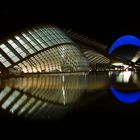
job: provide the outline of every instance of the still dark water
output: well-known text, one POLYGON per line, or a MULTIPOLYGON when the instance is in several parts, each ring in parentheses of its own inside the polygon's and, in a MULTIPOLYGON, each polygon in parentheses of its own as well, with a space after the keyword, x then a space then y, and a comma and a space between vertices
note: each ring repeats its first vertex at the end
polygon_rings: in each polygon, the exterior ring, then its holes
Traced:
MULTIPOLYGON (((92 124, 92 126, 99 124, 104 124, 105 127, 110 120, 113 113, 115 120, 116 111, 120 115, 119 118, 128 117, 122 113, 129 113, 128 115, 134 118, 133 114, 140 112, 140 74, 135 72, 127 71, 125 72, 100 72, 89 74, 76 74, 72 75, 68 74, 60 75, 32 75, 25 77, 14 78, 6 79, 0 79, 0 116, 1 124, 5 125, 7 124, 9 129, 12 129, 15 125, 19 127, 26 123, 26 127, 31 123, 34 127, 38 124, 42 124, 46 127, 44 131, 48 128, 64 126, 70 126, 74 127, 79 126, 84 126, 88 127, 88 125, 92 124), (105 113, 109 115, 110 117, 106 116, 105 113)), ((28 129, 34 129, 29 127, 28 129)))

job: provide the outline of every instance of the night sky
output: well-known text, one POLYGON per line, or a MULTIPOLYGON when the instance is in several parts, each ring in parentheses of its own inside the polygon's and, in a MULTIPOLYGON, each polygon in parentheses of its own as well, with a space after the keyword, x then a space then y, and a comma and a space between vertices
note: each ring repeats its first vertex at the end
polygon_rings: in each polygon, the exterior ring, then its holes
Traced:
MULTIPOLYGON (((132 1, 128 6, 128 2, 123 4, 122 2, 109 0, 107 4, 107 0, 95 2, 95 0, 63 0, 63 2, 60 0, 47 0, 43 1, 39 0, 16 0, 18 1, 10 0, 0 1, 0 39, 11 33, 28 26, 40 23, 51 23, 55 24, 59 26, 63 29, 68 28, 78 32, 109 46, 119 37, 123 35, 129 34, 134 35, 140 38, 140 3, 133 5, 132 1), (137 5, 137 7, 134 6, 137 5)), ((104 116, 99 113, 99 118, 96 114, 89 116, 85 111, 84 119, 79 120, 80 117, 77 119, 81 127, 77 128, 77 121, 75 124, 70 122, 73 129, 70 128, 70 132, 68 129, 65 129, 68 133, 74 134, 72 130, 76 127, 76 134, 78 129, 81 128, 85 125, 88 132, 88 136, 91 131, 92 136, 93 138, 93 134, 98 131, 99 131, 102 136, 102 132, 106 133, 110 135, 110 132, 112 132, 116 135, 116 131, 118 135, 121 128, 121 134, 124 134, 124 130, 129 130, 125 135, 131 134, 129 131, 139 130, 133 125, 139 123, 139 117, 138 113, 132 115, 126 113, 127 115, 122 114, 125 110, 121 110, 121 115, 117 116, 114 112, 113 115, 107 113, 109 117, 104 114, 104 116), (90 127, 87 127, 91 120, 96 120, 93 122, 97 122, 92 127, 90 131, 88 131, 90 127), (93 128, 97 128, 95 132, 93 128), (134 118, 135 121, 132 121, 132 118, 134 118), (115 121, 111 121, 112 118, 115 121), (109 129, 106 127, 109 126, 109 129), (130 120, 128 119, 130 116, 130 120), (89 119, 88 121, 85 119, 89 119), (117 124, 117 128, 115 124, 117 124), (89 118, 94 117, 91 119, 89 118)), ((46 125, 44 130, 39 128, 37 130, 35 126, 33 130, 32 127, 27 127, 23 132, 20 128, 18 132, 17 130, 13 129, 14 123, 9 127, 9 121, 6 123, 4 122, 4 127, 0 127, 6 132, 4 136, 6 136, 9 129, 13 134, 17 134, 22 131, 21 136, 26 134, 25 130, 29 130, 28 133, 31 133, 31 131, 36 130, 32 133, 38 133, 38 131, 40 129, 40 135, 44 134, 48 136, 47 132, 51 131, 46 131, 46 125), (5 123, 8 124, 8 127, 5 127, 5 123)), ((125 48, 120 51, 123 52, 128 56, 133 48, 127 49, 125 48)), ((47 130, 51 130, 52 134, 51 139, 54 134, 54 129, 50 129, 47 124, 48 129, 47 130)), ((81 130, 78 137, 84 132, 85 135, 85 129, 79 129, 81 130)), ((63 133, 64 128, 59 130, 63 133)), ((123 106, 119 109, 123 109, 124 105, 120 104, 123 106)), ((137 104, 135 108, 138 108, 137 104)), ((37 126, 39 125, 32 125, 37 126)), ((58 131, 58 129, 55 130, 58 131)))
POLYGON ((91 38, 101 42, 109 46, 119 37, 126 34, 133 34, 140 38, 140 22, 139 9, 134 7, 131 3, 130 6, 122 5, 122 3, 117 3, 113 2, 112 5, 106 3, 102 3, 98 2, 98 3, 86 1, 86 3, 82 2, 68 1, 54 1, 46 1, 45 2, 39 1, 30 1, 13 2, 13 1, 9 3, 9 1, 1 4, 0 13, 1 20, 0 25, 0 36, 1 38, 10 33, 17 30, 30 25, 38 23, 43 23, 43 22, 56 24, 62 28, 67 28, 72 29, 81 33, 91 38))

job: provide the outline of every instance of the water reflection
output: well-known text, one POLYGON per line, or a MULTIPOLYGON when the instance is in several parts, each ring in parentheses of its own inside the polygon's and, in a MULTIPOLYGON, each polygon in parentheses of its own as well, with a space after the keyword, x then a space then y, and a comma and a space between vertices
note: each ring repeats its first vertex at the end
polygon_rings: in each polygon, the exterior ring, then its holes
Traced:
POLYGON ((132 92, 131 93, 127 92, 122 92, 118 90, 116 90, 112 85, 111 88, 110 88, 113 94, 117 99, 118 100, 124 103, 129 104, 134 103, 140 100, 140 91, 132 92))
MULTIPOLYGON (((55 119, 61 117, 72 108, 73 108, 75 103, 80 102, 82 98, 85 98, 85 94, 92 93, 97 90, 105 87, 109 82, 109 80, 108 73, 97 73, 99 74, 85 75, 86 74, 80 75, 39 75, 37 76, 33 75, 29 77, 23 77, 7 79, 0 80, 1 85, 0 98, 1 109, 2 109, 16 115, 20 116, 24 116, 25 118, 36 119, 55 119)), ((101 94, 103 93, 98 93, 101 94)))
MULTIPOLYGON (((115 88, 114 85, 116 84, 112 85, 111 85, 110 89, 112 93, 115 97, 118 100, 126 104, 130 104, 138 102, 140 99, 140 91, 138 87, 139 83, 138 85, 139 81, 138 80, 138 74, 134 72, 128 71, 126 71, 118 73, 115 77, 116 78, 115 81, 117 84, 120 83, 122 84, 118 87, 120 88, 115 88)), ((110 76, 113 76, 113 73, 111 73, 110 76)))
POLYGON ((132 83, 138 84, 139 82, 138 76, 139 78, 138 74, 139 76, 139 74, 135 72, 131 71, 116 72, 111 72, 113 71, 109 72, 109 77, 111 78, 112 82, 114 81, 115 83, 119 83, 126 84, 131 83, 134 84, 132 83))
POLYGON ((7 79, 0 79, 0 111, 4 111, 19 117, 28 119, 48 120, 61 118, 73 110, 87 105, 90 109, 97 110, 94 108, 100 109, 102 105, 105 112, 105 107, 112 107, 108 106, 109 102, 112 106, 116 106, 112 100, 117 99, 115 100, 120 102, 119 106, 123 105, 120 103, 130 104, 138 102, 140 98, 140 93, 139 74, 137 73, 126 71, 128 72, 97 72, 89 75, 85 74, 79 74, 71 75, 67 74, 63 75, 64 74, 56 75, 32 75, 24 77, 13 78, 7 79))
POLYGON ((131 71, 128 71, 124 72, 120 72, 119 76, 117 78, 117 82, 124 83, 128 83, 131 75, 133 73, 131 71))

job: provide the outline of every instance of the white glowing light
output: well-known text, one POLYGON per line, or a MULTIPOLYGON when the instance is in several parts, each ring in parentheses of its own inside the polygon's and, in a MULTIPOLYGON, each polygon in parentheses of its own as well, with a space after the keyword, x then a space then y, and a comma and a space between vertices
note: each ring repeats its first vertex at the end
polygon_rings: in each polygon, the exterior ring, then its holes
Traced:
POLYGON ((65 79, 64 75, 63 74, 62 81, 63 83, 62 88, 63 100, 63 101, 64 106, 66 102, 65 91, 64 85, 65 79))
POLYGON ((117 78, 117 82, 124 83, 128 83, 131 75, 131 71, 124 71, 126 72, 121 72, 117 78))
POLYGON ((121 63, 112 63, 112 65, 117 66, 124 66, 125 69, 126 67, 127 69, 128 65, 121 63))

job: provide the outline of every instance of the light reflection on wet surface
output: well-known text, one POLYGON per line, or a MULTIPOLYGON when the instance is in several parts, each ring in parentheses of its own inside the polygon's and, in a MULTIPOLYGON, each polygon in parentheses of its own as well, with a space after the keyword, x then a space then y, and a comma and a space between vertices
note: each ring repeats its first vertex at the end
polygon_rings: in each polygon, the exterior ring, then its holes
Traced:
POLYGON ((140 99, 139 92, 140 87, 139 80, 139 74, 131 71, 127 71, 125 72, 99 72, 91 74, 79 74, 71 75, 67 74, 63 75, 32 75, 24 77, 5 79, 0 79, 0 99, 1 111, 7 112, 10 114, 27 119, 36 120, 42 120, 57 119, 66 116, 70 112, 74 110, 79 111, 99 111, 103 112, 110 111, 120 111, 124 106, 123 111, 126 107, 127 110, 133 110, 133 106, 135 106, 135 104, 139 104, 139 97, 140 99), (127 106, 127 104, 131 104, 131 106, 127 106))

